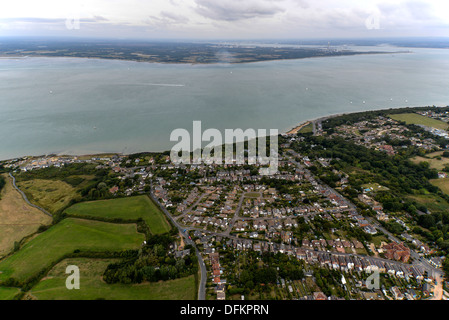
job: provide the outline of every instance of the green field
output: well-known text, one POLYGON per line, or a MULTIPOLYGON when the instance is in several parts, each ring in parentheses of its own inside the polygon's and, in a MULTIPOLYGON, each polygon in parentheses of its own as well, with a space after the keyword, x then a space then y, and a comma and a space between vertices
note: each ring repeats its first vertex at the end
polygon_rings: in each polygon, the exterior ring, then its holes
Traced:
POLYGON ((110 259, 96 259, 78 258, 76 259, 67 259, 59 263, 49 272, 48 276, 35 286, 29 293, 31 296, 40 300, 93 300, 97 299, 116 300, 192 300, 196 298, 195 287, 195 279, 193 275, 184 278, 154 283, 145 283, 132 285, 116 284, 108 284, 103 281, 101 277, 108 264, 114 261, 110 259), (75 265, 79 267, 80 271, 80 290, 68 290, 65 285, 66 277, 65 270, 68 265, 75 265))
POLYGON ((449 164, 449 158, 443 157, 442 156, 443 152, 441 151, 437 151, 439 152, 435 152, 427 154, 423 157, 419 156, 414 157, 410 159, 413 163, 418 164, 421 162, 428 162, 430 167, 430 168, 440 170, 438 171, 444 170, 445 166, 449 164))
POLYGON ((16 288, 14 288, 0 287, 0 301, 5 300, 12 300, 20 291, 20 289, 16 288))
POLYGON ((30 201, 31 202, 47 210, 51 213, 53 213, 69 204, 70 200, 81 196, 77 193, 77 189, 65 182, 58 180, 34 179, 35 180, 19 181, 17 182, 17 186, 25 193, 30 201))
POLYGON ((302 134, 308 133, 312 133, 313 131, 313 125, 314 124, 310 123, 306 125, 299 130, 299 133, 304 133, 302 134))
POLYGON ((144 219, 153 234, 161 234, 170 231, 170 225, 165 218, 164 214, 159 209, 150 199, 148 196, 143 195, 141 196, 130 197, 115 199, 94 201, 78 203, 68 208, 65 212, 72 216, 81 217, 85 216, 107 218, 112 219, 116 218, 125 219, 136 219, 140 218, 144 219))
POLYGON ((449 195, 449 178, 444 178, 442 179, 435 179, 429 180, 430 183, 436 186, 442 190, 445 194, 449 195))
POLYGON ((449 212, 449 204, 447 201, 435 194, 428 194, 424 195, 417 195, 409 196, 410 199, 415 201, 426 206, 428 210, 429 210, 433 213, 437 213, 441 212, 442 213, 449 212))
MULTIPOLYGON (((377 235, 372 237, 372 241, 371 242, 375 244, 376 247, 380 247, 381 243, 382 242, 386 242, 387 244, 388 240, 384 235, 377 235)), ((365 251, 366 253, 366 250, 365 251)))
POLYGON ((397 121, 403 121, 407 123, 408 124, 419 124, 438 129, 446 130, 448 128, 448 124, 445 122, 428 117, 424 116, 414 113, 405 113, 403 114, 395 114, 387 115, 391 118, 397 121))
POLYGON ((43 269, 55 262, 66 254, 71 253, 77 249, 88 251, 114 251, 138 248, 145 238, 144 235, 137 232, 135 224, 116 224, 96 221, 67 218, 34 238, 27 243, 16 253, 4 260, 0 261, 0 281, 12 277, 22 281, 27 279, 43 269))

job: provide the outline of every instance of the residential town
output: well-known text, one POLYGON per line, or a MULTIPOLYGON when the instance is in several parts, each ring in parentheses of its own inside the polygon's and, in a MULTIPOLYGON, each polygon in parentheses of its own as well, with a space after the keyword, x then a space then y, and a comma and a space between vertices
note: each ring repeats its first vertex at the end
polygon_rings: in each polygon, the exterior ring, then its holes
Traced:
MULTIPOLYGON (((376 299, 412 300, 432 297, 434 288, 442 274, 443 256, 439 255, 438 245, 428 243, 412 232, 414 227, 406 215, 397 214, 375 199, 378 191, 389 191, 388 187, 377 184, 365 184, 351 202, 344 194, 351 184, 351 177, 346 173, 333 167, 333 159, 322 157, 312 158, 293 149, 295 145, 304 141, 302 135, 282 135, 278 174, 269 177, 258 175, 259 165, 220 165, 214 164, 174 165, 167 154, 77 156, 58 156, 26 157, 2 162, 3 166, 24 172, 53 167, 58 168, 79 163, 93 164, 96 170, 107 170, 116 183, 107 187, 111 197, 129 196, 151 192, 157 201, 198 247, 207 266, 206 299, 300 299, 313 300, 336 299, 376 299), (274 287, 262 282, 256 286, 252 279, 243 289, 239 276, 248 261, 258 261, 271 269, 270 258, 282 255, 303 271, 297 277, 278 278, 274 287), (317 168, 338 177, 333 184, 324 183, 317 175, 317 168), (374 289, 366 283, 369 275, 376 272, 381 275, 380 285, 374 289), (322 280, 321 272, 332 272, 336 281, 329 283, 322 280), (244 265, 235 266, 227 257, 234 257, 244 265), (391 225, 401 229, 399 233, 391 232, 391 225)), ((393 156, 408 146, 415 146, 426 152, 439 150, 440 146, 430 136, 412 136, 410 129, 394 120, 381 116, 370 120, 335 127, 329 137, 340 137, 371 149, 393 156)), ((324 135, 323 127, 319 124, 316 135, 324 135)))

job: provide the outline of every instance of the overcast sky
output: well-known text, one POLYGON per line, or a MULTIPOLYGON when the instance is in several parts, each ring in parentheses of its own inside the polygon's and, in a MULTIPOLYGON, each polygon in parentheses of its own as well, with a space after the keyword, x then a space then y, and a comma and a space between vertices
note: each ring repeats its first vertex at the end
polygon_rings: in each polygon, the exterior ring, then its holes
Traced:
POLYGON ((449 2, 444 0, 360 0, 356 1, 338 0, 128 0, 3 0, 0 11, 0 36, 58 36, 166 39, 276 39, 376 37, 433 36, 449 36, 449 2))

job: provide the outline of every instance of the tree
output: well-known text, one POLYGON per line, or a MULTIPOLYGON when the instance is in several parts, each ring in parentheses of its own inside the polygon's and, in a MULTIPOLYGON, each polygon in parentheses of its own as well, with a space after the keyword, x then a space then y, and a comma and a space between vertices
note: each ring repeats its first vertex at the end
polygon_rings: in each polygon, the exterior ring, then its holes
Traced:
POLYGON ((420 215, 418 219, 418 224, 423 227, 428 229, 435 226, 435 218, 431 215, 420 215))
POLYGON ((0 176, 0 191, 2 190, 6 183, 6 182, 3 176, 0 176))
POLYGON ((443 262, 443 270, 445 274, 445 280, 448 281, 449 281, 449 255, 448 255, 443 262))

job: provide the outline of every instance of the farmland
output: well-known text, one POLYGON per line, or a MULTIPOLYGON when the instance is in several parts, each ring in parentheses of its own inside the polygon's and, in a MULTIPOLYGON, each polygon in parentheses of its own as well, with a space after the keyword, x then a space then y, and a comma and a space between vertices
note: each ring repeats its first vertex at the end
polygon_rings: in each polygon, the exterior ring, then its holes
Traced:
POLYGON ((63 257, 66 254, 72 253, 75 249, 86 251, 115 251, 138 248, 144 239, 144 235, 137 233, 135 224, 117 224, 95 221, 67 218, 34 238, 27 243, 16 253, 0 262, 0 281, 13 277, 20 281, 24 281, 63 257))
POLYGON ((399 114, 389 115, 389 117, 397 121, 402 121, 407 123, 408 124, 412 124, 423 125, 437 129, 445 130, 448 128, 448 124, 442 121, 434 119, 414 113, 402 113, 404 114, 399 114))
POLYGON ((14 248, 14 242, 19 242, 26 236, 36 231, 40 225, 47 225, 51 223, 51 218, 35 208, 28 205, 23 199, 19 192, 14 189, 10 178, 4 175, 6 182, 5 186, 1 193, 0 202, 0 257, 4 256, 14 248))
POLYGON ((431 183, 436 186, 440 188, 444 193, 449 195, 449 178, 444 178, 442 179, 434 179, 430 180, 431 183))
POLYGON ((17 182, 18 187, 25 193, 30 201, 31 202, 47 210, 51 213, 53 213, 69 204, 70 200, 77 197, 76 189, 67 183, 59 180, 33 179, 34 180, 20 181, 17 182))
POLYGON ((117 300, 123 299, 140 300, 191 300, 195 299, 195 281, 193 275, 183 278, 172 280, 138 284, 133 285, 117 284, 106 284, 102 279, 102 275, 108 264, 115 261, 112 259, 97 259, 78 258, 64 260, 55 266, 44 279, 33 288, 28 294, 33 298, 47 300, 92 300, 96 299, 117 300), (64 271, 68 265, 75 265, 79 267, 80 271, 80 290, 67 290, 65 283, 67 276, 64 271))
POLYGON ((115 199, 84 202, 76 204, 68 208, 65 212, 71 216, 80 217, 85 217, 117 219, 131 219, 133 220, 141 218, 146 222, 150 229, 151 233, 156 234, 160 234, 168 232, 170 230, 170 226, 162 212, 159 209, 147 196, 136 196, 134 197, 121 198, 115 199))
POLYGON ((421 162, 425 162, 429 163, 429 167, 433 169, 442 170, 446 167, 445 166, 449 164, 449 158, 443 157, 442 156, 442 152, 433 152, 435 153, 430 153, 424 156, 417 156, 413 158, 410 159, 413 163, 418 164, 421 162))
POLYGON ((16 294, 17 295, 20 291, 20 289, 16 288, 0 287, 0 301, 3 300, 12 300, 16 294))

